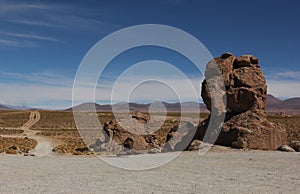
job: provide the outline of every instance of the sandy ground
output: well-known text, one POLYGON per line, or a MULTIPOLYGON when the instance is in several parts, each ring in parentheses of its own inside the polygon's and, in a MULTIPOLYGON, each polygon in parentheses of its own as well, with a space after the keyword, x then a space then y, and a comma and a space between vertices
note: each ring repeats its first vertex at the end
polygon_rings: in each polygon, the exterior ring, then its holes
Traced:
MULTIPOLYGON (((175 193, 289 193, 300 193, 300 153, 288 153, 273 151, 245 151, 223 150, 221 151, 211 151, 200 157, 197 152, 186 152, 182 154, 176 159, 165 165, 151 170, 141 171, 129 171, 113 167, 105 163, 96 157, 68 156, 61 156, 51 155, 43 157, 30 157, 6 155, 0 155, 0 171, 2 177, 0 181, 0 192, 3 193, 175 193)), ((127 157, 113 157, 112 160, 126 160, 127 157)), ((132 157, 147 157, 145 156, 129 156, 132 157)))

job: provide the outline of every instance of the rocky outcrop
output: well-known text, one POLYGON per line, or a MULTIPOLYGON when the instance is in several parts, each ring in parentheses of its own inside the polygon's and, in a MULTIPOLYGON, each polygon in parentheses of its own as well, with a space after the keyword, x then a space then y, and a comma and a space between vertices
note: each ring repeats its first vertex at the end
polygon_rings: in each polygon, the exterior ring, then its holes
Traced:
POLYGON ((158 153, 166 151, 181 151, 186 150, 194 136, 196 131, 196 127, 191 122, 185 121, 178 122, 177 120, 173 121, 173 119, 169 120, 165 120, 165 118, 160 115, 151 115, 151 119, 148 114, 144 114, 139 112, 132 112, 129 117, 125 116, 104 123, 103 131, 105 134, 106 140, 97 139, 93 144, 89 145, 89 148, 96 152, 107 152, 120 154, 153 153, 158 153))
POLYGON ((95 143, 89 146, 93 151, 98 152, 117 152, 124 151, 129 152, 135 150, 146 151, 160 147, 162 143, 157 137, 155 133, 151 133, 151 130, 148 123, 150 119, 149 115, 138 112, 132 112, 128 118, 121 118, 110 121, 105 122, 104 125, 103 130, 105 134, 106 140, 97 139, 95 143))
POLYGON ((282 126, 268 122, 266 115, 266 99, 267 87, 264 75, 260 68, 258 59, 251 55, 245 55, 237 57, 230 53, 224 53, 224 54, 208 63, 206 68, 205 79, 202 84, 202 89, 201 94, 204 102, 211 113, 210 117, 200 124, 195 137, 201 140, 215 140, 216 144, 238 148, 265 149, 276 149, 286 143, 286 131, 282 126))
POLYGON ((105 123, 103 128, 106 133, 109 137, 109 141, 108 142, 109 144, 113 142, 123 146, 128 149, 143 150, 147 150, 153 148, 157 145, 159 145, 159 143, 156 138, 154 134, 141 135, 138 133, 133 133, 128 130, 124 128, 119 124, 117 120, 113 120, 105 123))

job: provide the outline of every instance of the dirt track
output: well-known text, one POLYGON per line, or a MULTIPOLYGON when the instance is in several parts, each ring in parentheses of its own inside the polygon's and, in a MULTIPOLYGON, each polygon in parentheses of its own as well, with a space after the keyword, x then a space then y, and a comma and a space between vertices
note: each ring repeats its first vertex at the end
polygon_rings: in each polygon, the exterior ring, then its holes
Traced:
POLYGON ((35 139, 37 142, 38 143, 34 149, 30 151, 30 154, 33 154, 37 156, 45 156, 51 154, 54 147, 59 144, 58 142, 53 139, 36 135, 37 131, 38 133, 40 131, 34 130, 29 129, 36 124, 40 120, 41 116, 39 112, 37 111, 33 111, 30 113, 29 120, 21 127, 19 128, 25 131, 21 134, 15 135, 0 135, 3 137, 23 137, 25 136, 31 139, 35 139))
POLYGON ((37 142, 38 143, 34 149, 30 153, 35 155, 38 156, 44 156, 48 155, 52 153, 52 149, 58 144, 52 139, 50 138, 42 137, 35 134, 39 131, 35 131, 29 129, 38 122, 40 122, 39 121, 41 117, 40 113, 37 111, 32 111, 29 117, 29 120, 21 127, 28 138, 35 139, 37 142))
POLYGON ((22 130, 23 128, 23 130, 28 132, 28 130, 40 120, 41 116, 39 112, 37 111, 32 111, 30 114, 29 119, 21 128, 22 130))

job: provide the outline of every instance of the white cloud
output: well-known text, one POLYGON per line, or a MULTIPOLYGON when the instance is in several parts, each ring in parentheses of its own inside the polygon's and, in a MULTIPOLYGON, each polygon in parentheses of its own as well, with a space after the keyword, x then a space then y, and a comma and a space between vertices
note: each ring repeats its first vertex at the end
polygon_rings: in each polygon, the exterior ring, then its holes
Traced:
MULTIPOLYGON (((0 77, 4 80, 8 80, 12 77, 15 82, 0 83, 1 97, 1 103, 5 104, 37 106, 41 108, 49 108, 53 109, 58 108, 66 108, 71 106, 73 83, 73 78, 58 74, 54 72, 45 72, 26 74, 4 72, 0 72, 0 77)), ((143 83, 142 82, 148 79, 146 75, 134 75, 130 74, 130 76, 124 76, 119 82, 113 97, 114 102, 127 101, 129 97, 130 101, 149 101, 159 99, 157 100, 170 101, 179 101, 177 94, 181 95, 181 100, 186 101, 195 101, 195 93, 200 99, 201 83, 203 78, 193 78, 189 80, 194 88, 196 93, 191 89, 189 83, 181 77, 175 77, 171 74, 164 77, 159 76, 152 81, 143 83), (162 84, 162 82, 168 83, 166 85, 162 84)), ((299 80, 267 79, 268 89, 268 93, 275 95, 276 97, 285 98, 300 96, 300 84, 299 80)), ((115 81, 101 80, 95 93, 96 101, 101 102, 110 102, 112 94, 112 89, 115 81)), ((93 91, 94 83, 83 83, 78 90, 76 100, 75 104, 92 101, 90 97, 94 95, 91 91, 93 91)))
POLYGON ((71 91, 72 91, 70 87, 51 86, 47 86, 32 84, 2 84, 1 82, 0 87, 2 93, 1 97, 2 103, 9 104, 17 105, 28 104, 33 104, 45 101, 66 100, 70 100, 71 98, 71 91))
POLYGON ((17 18, 19 19, 9 19, 8 21, 13 23, 25 25, 34 26, 51 27, 63 27, 63 26, 53 23, 51 23, 47 21, 40 21, 28 19, 17 18))
POLYGON ((275 80, 296 80, 300 81, 300 71, 284 71, 280 72, 267 76, 267 78, 275 80))
POLYGON ((280 98, 286 99, 287 98, 296 97, 300 97, 300 71, 295 71, 285 70, 287 71, 283 71, 275 73, 270 75, 266 75, 266 78, 268 86, 268 93, 280 98))
POLYGON ((0 31, 0 35, 3 35, 12 37, 21 38, 32 39, 41 40, 53 42, 61 42, 57 39, 52 37, 43 36, 32 34, 26 34, 16 33, 8 32, 1 30, 0 31))
POLYGON ((102 85, 99 86, 96 92, 96 99, 99 101, 108 101, 112 99, 114 103, 117 102, 127 102, 128 100, 133 101, 150 101, 154 100, 171 101, 180 101, 180 99, 183 101, 195 101, 199 100, 200 95, 200 91, 201 79, 192 79, 188 80, 180 78, 164 78, 150 79, 150 81, 144 77, 135 76, 119 81, 117 85, 113 88, 114 83, 106 82, 102 85))
MULTIPOLYGON (((5 104, 35 106, 43 108, 65 108, 71 106, 73 83, 73 79, 51 72, 26 74, 3 72, 0 75, 3 80, 10 80, 11 77, 13 82, 2 83, 0 84, 1 96, 1 103, 5 104)), ((120 81, 114 96, 113 101, 128 101, 128 94, 132 95, 130 99, 131 101, 159 99, 162 100, 179 100, 174 91, 181 95, 182 101, 195 101, 195 94, 191 89, 187 81, 179 78, 169 77, 165 77, 157 80, 163 81, 169 84, 174 90, 163 84, 156 82, 148 82, 140 85, 134 90, 134 86, 142 80, 146 80, 144 76, 130 76, 120 81)), ((96 101, 104 101, 108 102, 111 100, 112 90, 114 82, 105 80, 101 80, 101 85, 98 85, 96 92, 96 101)), ((94 96, 93 89, 94 83, 83 83, 78 90, 75 104, 92 101, 92 97, 94 96)), ((196 91, 199 96, 201 80, 199 78, 190 80, 196 91)))
MULTIPOLYGON (((25 30, 24 26, 33 27, 39 27, 56 28, 60 30, 74 30, 78 31, 83 30, 96 30, 106 34, 120 28, 120 26, 104 20, 106 19, 97 20, 99 19, 94 19, 95 13, 98 14, 99 10, 93 10, 76 6, 69 4, 38 1, 28 3, 26 2, 13 2, 5 0, 0 0, 0 20, 11 23, 15 25, 19 25, 25 30)), ((21 33, 9 32, 1 29, 0 33, 1 37, 0 46, 9 47, 30 47, 39 45, 37 41, 64 42, 54 37, 51 37, 30 32, 31 33, 25 32, 21 33), (32 41, 26 41, 26 39, 30 39, 32 41)), ((103 18, 107 18, 108 16, 103 15, 103 18)), ((33 28, 29 30, 36 30, 33 28)))
MULTIPOLYGON (((53 27, 73 30, 75 27, 78 32, 78 30, 95 29, 100 29, 106 33, 107 31, 110 32, 120 27, 118 25, 102 20, 93 19, 95 13, 99 14, 99 10, 93 10, 81 7, 75 6, 72 4, 59 3, 39 2, 39 1, 28 3, 19 3, 2 0, 0 0, 0 16, 2 16, 2 20, 13 23, 32 26, 53 27)), ((103 15, 103 18, 107 18, 111 16, 103 15)))
POLYGON ((0 39, 0 47, 18 47, 22 48, 27 47, 34 47, 38 45, 35 42, 23 40, 12 40, 4 39, 0 39))
POLYGON ((73 79, 71 78, 69 78, 63 75, 58 74, 54 72, 42 72, 26 74, 19 73, 5 72, 0 72, 0 78, 3 78, 7 80, 12 80, 26 83, 30 82, 31 83, 33 82, 38 85, 42 85, 40 84, 47 85, 66 86, 71 87, 73 84, 73 79))
POLYGON ((269 79, 271 80, 267 80, 268 88, 268 93, 280 98, 286 99, 287 98, 296 97, 300 97, 300 82, 297 80, 275 80, 269 79))

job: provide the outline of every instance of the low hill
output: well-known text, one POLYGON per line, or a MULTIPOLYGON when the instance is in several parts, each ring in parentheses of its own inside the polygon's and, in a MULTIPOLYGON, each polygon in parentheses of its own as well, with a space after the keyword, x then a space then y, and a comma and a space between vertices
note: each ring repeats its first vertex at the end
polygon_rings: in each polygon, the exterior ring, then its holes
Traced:
MULTIPOLYGON (((119 103, 112 105, 102 105, 95 103, 85 103, 78 105, 74 107, 75 110, 80 111, 87 112, 96 109, 97 112, 111 112, 112 110, 120 112, 123 112, 128 110, 133 111, 145 112, 149 110, 150 107, 151 111, 157 112, 161 112, 164 111, 164 107, 169 112, 180 112, 181 110, 181 104, 179 103, 169 103, 163 102, 164 106, 162 107, 161 103, 157 103, 155 102, 151 104, 125 103, 119 103)), ((201 112, 207 112, 207 110, 204 104, 200 103, 192 102, 183 102, 182 105, 182 111, 187 112, 197 112, 197 109, 200 107, 201 112)), ((69 108, 64 111, 72 111, 73 109, 74 108, 69 108)))
POLYGON ((300 114, 300 99, 299 97, 287 99, 285 100, 281 100, 271 95, 268 95, 267 98, 267 112, 270 113, 287 113, 300 114))
MULTIPOLYGON (((92 111, 95 107, 97 112, 111 112, 113 108, 113 110, 121 112, 129 110, 134 111, 145 112, 149 110, 150 104, 151 106, 151 111, 155 111, 160 112, 164 110, 161 105, 161 103, 155 102, 151 104, 125 103, 118 103, 113 105, 105 104, 107 105, 102 105, 95 103, 85 103, 74 107, 76 110, 85 112, 92 111)), ((284 100, 279 99, 268 93, 267 98, 267 113, 287 113, 300 114, 300 98, 292 98, 284 100)), ((196 112, 200 106, 200 112, 208 112, 204 103, 188 102, 184 102, 181 104, 179 102, 175 103, 171 103, 163 102, 164 107, 170 112, 180 112, 182 104, 183 109, 182 111, 187 112, 196 112)), ((72 108, 69 108, 64 111, 72 111, 72 108)))
POLYGON ((6 106, 0 104, 0 110, 11 110, 11 108, 9 108, 6 106))

